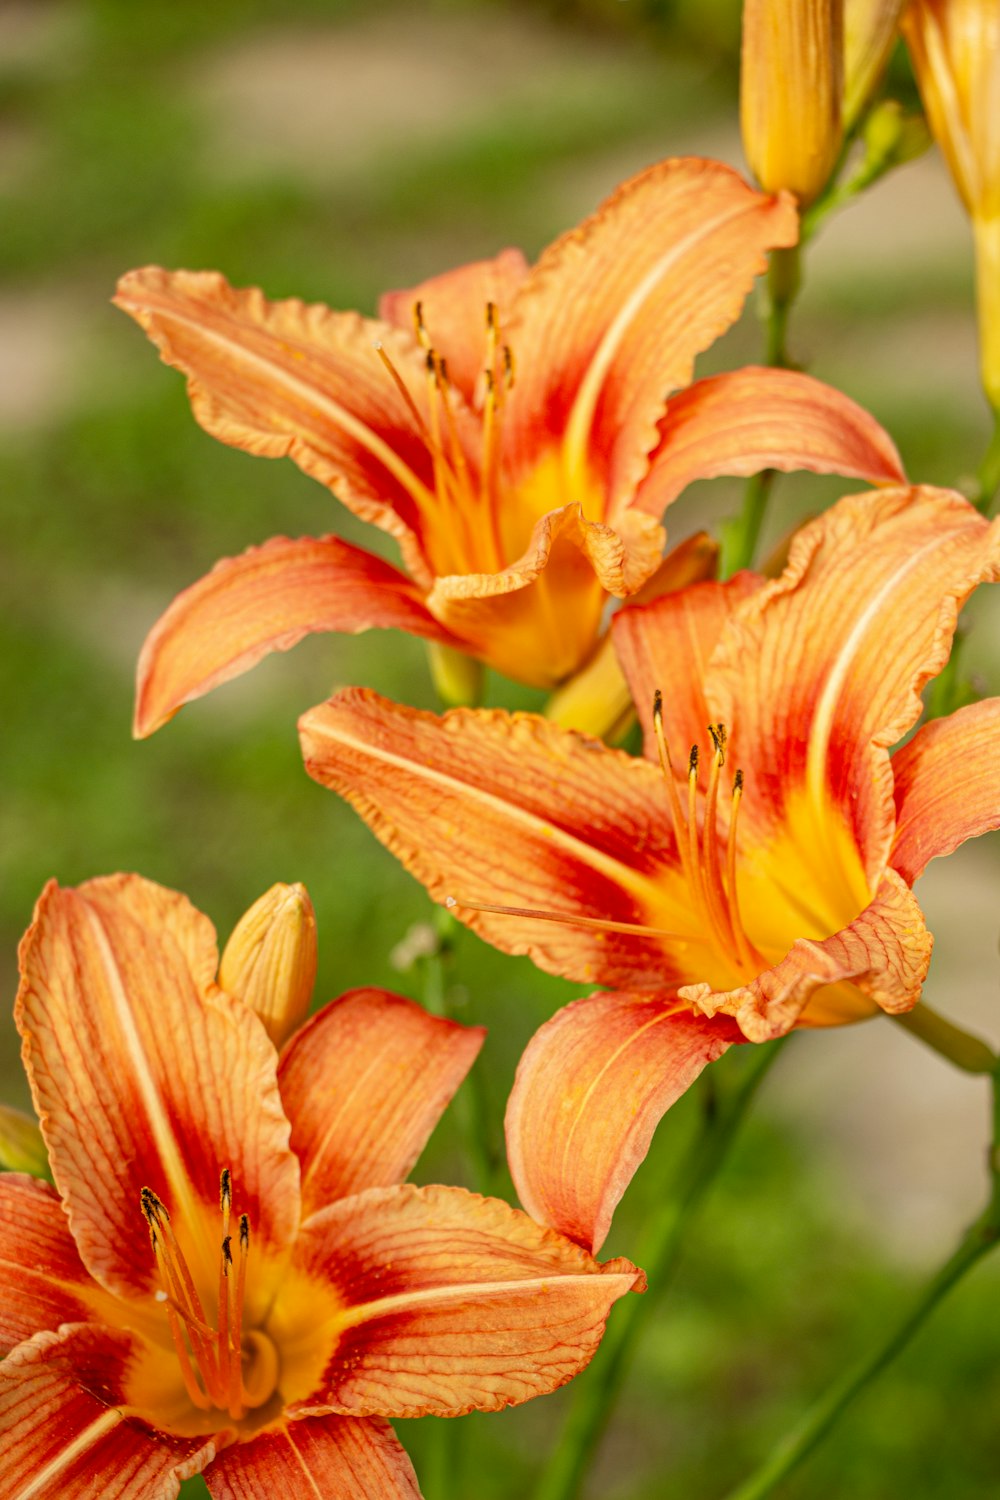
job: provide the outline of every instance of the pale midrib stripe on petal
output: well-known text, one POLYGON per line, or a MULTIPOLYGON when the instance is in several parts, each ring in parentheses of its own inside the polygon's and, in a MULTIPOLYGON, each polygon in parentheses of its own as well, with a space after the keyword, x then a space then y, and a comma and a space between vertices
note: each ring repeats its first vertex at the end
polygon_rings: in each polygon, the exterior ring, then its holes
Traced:
POLYGON ((888 577, 871 597, 841 649, 829 673, 812 719, 807 760, 806 781, 809 799, 820 816, 825 805, 827 753, 833 720, 845 679, 873 621, 883 609, 887 600, 922 563, 929 554, 954 541, 953 532, 943 536, 935 536, 919 550, 908 557, 903 565, 888 577))
POLYGON ((566 1174, 566 1165, 572 1143, 588 1102, 604 1075, 623 1054, 643 1037, 645 1033, 664 1021, 672 1018, 677 1012, 666 1013, 661 1012, 635 1032, 631 1033, 606 1060, 585 1091, 576 1109, 574 1120, 567 1134, 562 1155, 562 1171, 563 1181, 572 1180, 572 1173, 566 1174))
MULTIPOLYGON (((237 363, 262 370, 275 385, 303 399, 309 407, 325 416, 355 440, 385 467, 419 505, 435 505, 435 497, 414 472, 372 429, 355 417, 331 397, 320 394, 312 385, 298 379, 265 356, 254 353, 238 342, 208 328, 196 319, 172 309, 167 313, 152 310, 151 316, 194 329, 198 336, 231 356, 235 354, 237 363)), ((195 371, 191 377, 198 383, 204 383, 195 371)))
POLYGON ((554 1270, 551 1274, 513 1280, 464 1283, 393 1295, 347 1309, 330 1322, 332 1327, 343 1331, 398 1312, 415 1311, 424 1306, 465 1300, 466 1302, 547 1290, 555 1286, 576 1285, 597 1280, 600 1285, 609 1288, 626 1281, 630 1287, 637 1277, 620 1273, 601 1276, 597 1271, 570 1272, 554 1270))
POLYGON ((566 427, 563 446, 568 471, 575 476, 581 467, 601 389, 621 343, 643 304, 673 267, 693 248, 731 222, 759 208, 759 201, 749 204, 742 202, 714 218, 709 225, 702 222, 657 261, 630 295, 606 331, 580 383, 566 427))
MULTIPOLYGON (((145 1107, 154 1140, 174 1196, 170 1209, 179 1213, 191 1232, 196 1232, 202 1219, 179 1144, 169 1122, 160 1091, 151 1072, 110 942, 99 917, 95 911, 88 909, 88 915, 103 963, 117 1023, 129 1057, 133 1077, 145 1107)), ((160 1194, 162 1185, 150 1184, 154 1191, 160 1194)))
POLYGON ((398 767, 408 774, 468 797, 500 812, 503 816, 526 827, 546 847, 557 846, 582 864, 601 873, 641 901, 655 899, 657 888, 654 882, 556 825, 485 790, 423 764, 410 760, 339 730, 312 724, 308 732, 328 738, 388 766, 398 767))
POLYGON ((69 1444, 24 1487, 11 1496, 9 1500, 29 1500, 41 1491, 66 1468, 98 1443, 115 1427, 124 1422, 124 1414, 118 1408, 110 1408, 104 1412, 69 1444))
POLYGON ((296 1444, 288 1427, 284 1427, 282 1434, 287 1442, 302 1476, 308 1483, 311 1493, 316 1496, 318 1500, 323 1500, 323 1493, 317 1484, 301 1452, 296 1444))

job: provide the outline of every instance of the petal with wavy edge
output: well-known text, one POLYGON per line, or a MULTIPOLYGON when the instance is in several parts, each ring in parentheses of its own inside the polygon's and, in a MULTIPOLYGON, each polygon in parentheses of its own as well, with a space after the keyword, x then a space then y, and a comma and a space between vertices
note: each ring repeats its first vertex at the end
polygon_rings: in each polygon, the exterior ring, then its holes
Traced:
POLYGON ((436 579, 427 604, 456 635, 464 638, 481 658, 517 680, 551 688, 575 671, 593 650, 607 601, 604 591, 623 596, 640 588, 660 567, 665 533, 658 522, 640 512, 624 512, 616 528, 586 520, 578 503, 545 513, 534 526, 528 548, 516 562, 498 572, 446 575, 436 579))
POLYGON ((789 822, 789 805, 800 799, 811 818, 814 842, 822 855, 827 831, 837 821, 860 850, 869 887, 874 886, 888 858, 895 818, 888 751, 920 717, 920 689, 947 661, 959 609, 977 584, 998 577, 1000 523, 990 524, 956 492, 916 487, 847 496, 797 534, 784 575, 748 598, 730 624, 712 662, 705 696, 730 728, 734 755, 747 772, 747 791, 740 816, 747 842, 764 842, 789 822))
POLYGON ((206 1468, 203 1477, 214 1500, 302 1500, 307 1493, 322 1496, 324 1500, 421 1500, 416 1478, 410 1460, 387 1422, 377 1417, 357 1418, 329 1416, 303 1419, 270 1427, 250 1441, 226 1449, 206 1468))
POLYGON ((113 1299, 93 1281, 80 1259, 57 1193, 48 1184, 14 1172, 0 1175, 0 1357, 41 1330, 53 1330, 61 1324, 99 1318, 105 1322, 113 1299))
POLYGON ((143 1427, 129 1421, 123 1409, 129 1366, 136 1342, 128 1335, 91 1325, 68 1325, 58 1334, 45 1332, 20 1345, 0 1365, 0 1491, 7 1500, 65 1500, 69 1497, 100 1496, 102 1500, 174 1500, 180 1481, 199 1472, 215 1453, 214 1442, 173 1436, 165 1443, 143 1427))
POLYGON ((455 899, 459 918, 504 951, 529 954, 542 968, 585 982, 648 990, 692 974, 689 938, 680 947, 669 938, 571 925, 575 916, 652 926, 670 933, 692 932, 691 902, 677 865, 663 778, 652 765, 532 715, 458 709, 439 717, 393 704, 366 690, 349 690, 302 716, 299 729, 307 771, 315 780, 345 796, 389 848, 438 900, 455 899), (472 911, 463 902, 488 902, 570 915, 571 923, 472 911))
POLYGON ((917 1003, 929 965, 933 940, 924 923, 922 912, 910 889, 893 869, 885 871, 871 904, 847 927, 820 942, 799 938, 782 960, 746 985, 727 992, 712 991, 707 984, 682 986, 679 996, 709 1017, 721 1012, 733 1015, 745 1036, 753 1042, 764 1042, 786 1033, 796 1023, 821 1026, 859 1019, 880 1007, 890 1015, 906 1011, 917 1003))
POLYGON ((951 853, 965 840, 1000 826, 1000 794, 997 787, 996 769, 1000 755, 1000 699, 993 698, 962 707, 949 716, 924 725, 892 758, 898 824, 889 863, 911 885, 923 872, 931 859, 951 853))
POLYGON ((663 732, 676 769, 684 775, 691 746, 706 743, 707 725, 717 717, 704 698, 709 663, 725 628, 740 604, 763 584, 763 579, 745 570, 724 582, 704 581, 644 605, 630 605, 618 612, 612 622, 612 638, 643 729, 645 755, 655 762, 659 759, 652 717, 653 698, 658 688, 663 695, 663 732))
POLYGON ((317 1391, 290 1414, 335 1410, 354 1415, 459 1415, 473 1409, 492 1410, 550 1392, 588 1364, 601 1338, 611 1305, 630 1289, 643 1290, 646 1278, 626 1259, 599 1265, 580 1247, 503 1203, 456 1188, 403 1186, 372 1190, 332 1205, 304 1223, 292 1269, 314 1282, 325 1281, 338 1294, 337 1343, 317 1391))
POLYGON ((466 264, 427 280, 411 288, 386 292, 379 298, 378 313, 384 321, 413 332, 415 303, 420 302, 425 333, 435 350, 446 359, 449 379, 472 404, 487 357, 486 305, 492 302, 497 310, 499 338, 503 341, 507 317, 516 292, 528 273, 528 265, 520 249, 507 248, 493 258, 466 264))
POLYGON ((384 990, 358 988, 329 1003, 294 1035, 282 1053, 278 1074, 283 1103, 292 1127, 292 1144, 301 1165, 303 1218, 336 1199, 370 1187, 393 1185, 404 1180, 481 1047, 486 1031, 480 1027, 465 1027, 427 1012, 414 1002, 384 990))
POLYGON ((695 357, 735 321, 755 277, 765 269, 767 248, 795 243, 799 226, 792 201, 755 193, 733 170, 712 161, 691 158, 663 161, 623 184, 590 218, 551 245, 528 276, 515 300, 509 335, 518 374, 506 410, 504 439, 513 473, 525 472, 543 441, 564 445, 571 468, 587 465, 598 474, 607 497, 606 518, 630 500, 646 469, 668 393, 689 383, 695 357))
POLYGON ((289 650, 307 634, 326 631, 357 633, 372 628, 396 628, 461 649, 461 643, 427 611, 419 588, 387 562, 331 536, 319 538, 275 538, 236 557, 221 560, 206 576, 179 594, 148 635, 138 663, 134 733, 143 738, 162 726, 181 706, 250 669, 269 652, 289 650))
MULTIPOLYGON (((257 288, 235 289, 216 272, 171 272, 148 266, 122 277, 114 301, 140 324, 160 350, 163 360, 186 374, 194 414, 204 428, 222 441, 263 457, 291 457, 302 470, 331 489, 357 514, 407 543, 405 561, 412 571, 419 569, 420 495, 433 488, 432 470, 420 423, 427 420, 427 382, 424 356, 413 336, 382 322, 291 299, 270 303, 257 288), (382 344, 409 392, 416 414, 378 358, 376 346, 382 344)), ((452 412, 459 427, 472 420, 456 399, 452 412)))
POLYGON ((656 1127, 666 1110, 689 1088, 705 1066, 743 1037, 730 1017, 708 1018, 696 1015, 674 996, 644 997, 622 992, 601 992, 564 1007, 534 1035, 520 1061, 506 1116, 507 1149, 511 1172, 520 1200, 532 1217, 546 1223, 597 1253, 608 1233, 615 1208, 649 1148, 656 1127))
POLYGON ((836 474, 880 484, 906 482, 901 460, 888 434, 870 414, 838 390, 797 371, 758 367, 749 367, 701 380, 672 397, 660 426, 660 440, 633 504, 657 517, 692 481, 724 475, 750 475, 766 468, 836 474))
POLYGON ((211 1288, 217 1285, 219 1266, 219 1179, 224 1166, 232 1170, 235 1210, 248 1213, 261 1268, 253 1296, 268 1297, 268 1277, 293 1239, 299 1215, 298 1165, 288 1146, 289 1126, 281 1107, 274 1050, 256 1016, 221 992, 202 995, 177 930, 199 933, 205 921, 184 898, 133 875, 91 881, 74 891, 48 885, 21 948, 22 980, 16 1007, 26 1067, 52 1166, 83 1262, 102 1285, 122 1296, 150 1290, 158 1282, 140 1207, 140 1189, 147 1185, 164 1200, 197 1279, 211 1288))

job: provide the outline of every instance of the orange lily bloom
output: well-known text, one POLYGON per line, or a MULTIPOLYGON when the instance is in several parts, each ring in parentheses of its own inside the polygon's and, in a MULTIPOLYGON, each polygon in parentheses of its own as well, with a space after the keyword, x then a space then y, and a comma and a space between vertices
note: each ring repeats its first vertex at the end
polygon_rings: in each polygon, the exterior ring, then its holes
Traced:
POLYGON ((176 599, 147 638, 139 666, 135 733, 149 734, 186 703, 310 632, 395 626, 483 661, 520 681, 551 688, 581 669, 602 636, 609 597, 627 597, 647 585, 663 561, 663 509, 695 478, 799 467, 892 483, 903 477, 897 453, 881 427, 844 396, 796 372, 748 368, 690 384, 695 358, 735 320, 770 247, 793 244, 798 226, 791 199, 760 195, 720 163, 689 159, 662 162, 622 185, 592 217, 553 244, 532 269, 515 249, 382 298, 379 320, 232 289, 219 274, 138 270, 122 278, 115 301, 147 330, 167 362, 185 371, 196 417, 215 437, 260 455, 291 457, 353 510, 397 539, 408 574, 334 537, 274 540, 226 561, 176 599))
POLYGON ((704 583, 620 613, 613 627, 620 658, 647 729, 646 757, 637 759, 531 716, 456 710, 439 720, 352 689, 304 715, 300 729, 309 774, 347 797, 431 893, 492 943, 563 976, 611 987, 563 1009, 539 1031, 522 1060, 508 1115, 508 1150, 517 1189, 528 1209, 587 1245, 597 1245, 661 1115, 707 1063, 736 1040, 766 1041, 797 1025, 826 1026, 911 1009, 921 994, 932 942, 910 887, 931 859, 1000 821, 995 768, 1000 739, 1000 698, 980 703, 922 727, 890 760, 890 751, 921 715, 920 688, 945 665, 959 607, 972 588, 1000 572, 1000 522, 991 526, 958 494, 919 487, 847 497, 797 534, 784 575, 772 582, 745 572, 724 583, 704 583))
POLYGON ((482 1031, 430 1016, 411 1002, 377 989, 350 992, 315 1014, 278 1055, 253 1009, 217 986, 214 930, 183 897, 133 876, 115 876, 68 890, 48 886, 21 949, 22 981, 16 1012, 29 1077, 58 1190, 20 1174, 0 1177, 0 1341, 0 1489, 7 1500, 49 1500, 86 1493, 144 1500, 175 1494, 179 1480, 201 1471, 215 1500, 302 1493, 420 1500, 415 1475, 385 1416, 452 1415, 528 1400, 569 1380, 593 1354, 612 1303, 643 1278, 626 1260, 600 1266, 578 1247, 502 1203, 455 1188, 406 1186, 402 1181, 481 1045, 482 1031))

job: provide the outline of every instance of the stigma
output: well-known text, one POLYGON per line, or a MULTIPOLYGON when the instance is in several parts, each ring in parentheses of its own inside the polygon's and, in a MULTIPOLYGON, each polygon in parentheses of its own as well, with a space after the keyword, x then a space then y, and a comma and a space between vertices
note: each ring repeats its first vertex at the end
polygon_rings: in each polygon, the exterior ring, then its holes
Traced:
POLYGON ((250 1222, 246 1213, 233 1220, 231 1171, 227 1168, 221 1172, 218 1277, 214 1309, 210 1298, 203 1299, 173 1228, 169 1212, 157 1194, 145 1186, 139 1197, 160 1279, 156 1300, 163 1304, 185 1388, 193 1406, 204 1412, 216 1410, 237 1421, 270 1400, 277 1388, 280 1370, 277 1351, 265 1332, 244 1327, 246 1281, 250 1250, 250 1222))

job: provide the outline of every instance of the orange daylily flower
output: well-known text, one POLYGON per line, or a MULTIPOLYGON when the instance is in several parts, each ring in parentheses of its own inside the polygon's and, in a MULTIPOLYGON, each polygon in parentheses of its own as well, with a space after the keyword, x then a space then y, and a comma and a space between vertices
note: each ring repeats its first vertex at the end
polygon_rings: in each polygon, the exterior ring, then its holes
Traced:
POLYGON ((227 443, 267 456, 289 456, 357 513, 397 539, 408 574, 334 537, 273 540, 221 564, 172 603, 145 643, 139 668, 135 732, 149 734, 186 703, 310 632, 395 626, 484 661, 517 680, 548 688, 565 681, 589 659, 605 627, 607 603, 646 586, 662 563, 664 508, 695 478, 799 467, 891 484, 903 477, 896 449, 878 423, 840 394, 796 372, 749 368, 690 384, 695 358, 735 320, 770 247, 793 244, 798 222, 790 199, 760 195, 718 162, 685 159, 662 162, 624 184, 582 225, 555 242, 532 269, 515 249, 382 298, 379 320, 232 289, 219 274, 138 270, 122 278, 115 301, 146 329, 166 360, 186 372, 195 415, 206 429, 227 443))
POLYGON ((643 1279, 626 1260, 599 1265, 580 1248, 504 1204, 456 1188, 407 1186, 402 1182, 481 1045, 482 1031, 430 1016, 412 1002, 379 990, 351 991, 316 1014, 278 1055, 252 1008, 216 985, 214 930, 183 897, 133 876, 115 876, 68 890, 49 885, 23 944, 17 1015, 29 1077, 58 1190, 20 1174, 0 1177, 0 1341, 0 1490, 8 1500, 49 1500, 86 1493, 144 1500, 175 1493, 179 1480, 201 1471, 215 1500, 298 1493, 420 1500, 414 1472, 385 1417, 499 1408, 554 1389, 589 1361, 613 1302, 643 1279))
POLYGON ((1000 740, 1000 698, 982 702, 924 726, 890 760, 890 752, 921 715, 921 687, 945 665, 959 607, 976 584, 1000 575, 1000 529, 953 492, 916 487, 847 497, 797 534, 783 576, 771 582, 747 572, 623 610, 613 626, 619 654, 647 732, 646 757, 637 759, 533 716, 456 710, 439 720, 352 689, 304 715, 300 729, 309 774, 348 798, 407 867, 476 931, 507 952, 526 953, 551 972, 610 987, 559 1012, 535 1037, 522 1060, 508 1115, 508 1149, 516 1186, 529 1210, 587 1245, 599 1245, 659 1117, 706 1064, 736 1040, 766 1041, 797 1025, 824 1026, 910 1009, 920 997, 932 941, 910 887, 930 860, 1000 821, 995 769, 1000 740))

